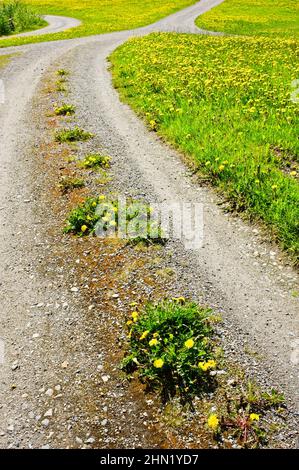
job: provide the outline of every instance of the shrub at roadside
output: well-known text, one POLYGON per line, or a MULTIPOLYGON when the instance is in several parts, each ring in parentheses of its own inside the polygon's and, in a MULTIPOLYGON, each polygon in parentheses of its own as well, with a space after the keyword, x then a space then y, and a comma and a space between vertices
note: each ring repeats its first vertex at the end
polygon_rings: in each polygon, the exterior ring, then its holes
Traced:
POLYGON ((0 5, 0 36, 4 35, 8 35, 16 33, 19 33, 23 31, 36 29, 45 25, 46 23, 43 19, 36 15, 32 9, 26 5, 18 1, 11 1, 9 2, 5 2, 0 5))

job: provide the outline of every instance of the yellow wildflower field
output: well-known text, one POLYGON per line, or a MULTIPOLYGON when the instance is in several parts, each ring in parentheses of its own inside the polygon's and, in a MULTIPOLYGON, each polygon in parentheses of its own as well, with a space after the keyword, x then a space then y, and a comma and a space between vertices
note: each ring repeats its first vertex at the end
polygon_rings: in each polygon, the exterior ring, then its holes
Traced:
POLYGON ((223 3, 198 18, 196 23, 201 28, 213 31, 222 31, 227 33, 249 35, 256 35, 288 37, 298 37, 299 33, 299 4, 298 0, 225 0, 223 3))
POLYGON ((131 40, 116 50, 111 57, 115 85, 120 91, 123 98, 147 120, 149 126, 190 157, 198 171, 205 179, 218 186, 234 208, 250 217, 264 221, 281 244, 297 259, 299 254, 299 208, 298 159, 299 148, 298 139, 298 105, 293 81, 299 76, 298 62, 299 42, 294 39, 282 39, 250 37, 203 37, 191 35, 161 33, 131 40))

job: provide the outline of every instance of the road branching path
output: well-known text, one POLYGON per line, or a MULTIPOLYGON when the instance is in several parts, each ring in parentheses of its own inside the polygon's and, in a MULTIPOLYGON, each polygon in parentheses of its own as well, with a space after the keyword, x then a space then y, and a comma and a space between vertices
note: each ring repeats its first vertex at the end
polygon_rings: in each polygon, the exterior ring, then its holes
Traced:
MULTIPOLYGON (((290 293, 297 291, 298 275, 284 260, 278 248, 273 249, 259 230, 223 212, 214 193, 192 180, 179 156, 151 133, 129 108, 121 102, 112 85, 107 58, 120 45, 132 37, 159 31, 201 33, 194 21, 199 15, 220 4, 222 0, 203 0, 152 25, 132 31, 124 31, 64 41, 47 42, 0 49, 0 57, 10 54, 10 61, 0 72, 3 88, 3 102, 0 107, 0 271, 0 339, 5 348, 5 361, 0 366, 0 447, 117 447, 186 445, 176 436, 169 437, 158 424, 151 425, 151 404, 140 390, 132 390, 119 383, 119 372, 116 365, 121 357, 118 346, 121 327, 116 315, 123 313, 128 302, 146 296, 154 286, 144 285, 146 254, 129 252, 127 261, 109 245, 93 254, 90 241, 72 240, 61 233, 65 217, 64 209, 76 203, 75 198, 58 200, 57 179, 67 173, 66 167, 74 156, 75 148, 58 147, 52 141, 59 117, 50 115, 57 98, 57 87, 65 84, 57 75, 57 70, 68 72, 66 101, 76 105, 76 124, 94 134, 92 143, 79 144, 77 152, 94 151, 97 146, 112 157, 113 190, 132 196, 144 195, 150 202, 189 201, 204 204, 204 244, 200 250, 189 251, 174 241, 168 249, 169 266, 162 266, 160 273, 164 280, 158 289, 163 297, 166 284, 169 293, 175 289, 220 311, 224 317, 223 332, 229 356, 235 357, 246 367, 247 361, 260 382, 270 383, 283 390, 289 403, 291 420, 298 416, 298 367, 295 356, 298 349, 298 298, 290 293)), ((57 28, 75 26, 71 19, 57 28)))

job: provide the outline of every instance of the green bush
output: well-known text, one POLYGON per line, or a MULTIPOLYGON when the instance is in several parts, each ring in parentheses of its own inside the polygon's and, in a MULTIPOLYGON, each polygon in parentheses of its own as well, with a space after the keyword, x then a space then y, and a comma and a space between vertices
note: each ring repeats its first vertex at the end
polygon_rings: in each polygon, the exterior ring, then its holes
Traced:
POLYGON ((209 389, 212 385, 211 370, 216 368, 216 364, 214 352, 213 331, 212 324, 217 318, 211 314, 211 309, 202 308, 193 302, 186 302, 184 298, 168 300, 155 304, 149 303, 139 312, 134 310, 131 314, 131 318, 127 323, 129 330, 129 350, 122 363, 122 368, 129 373, 136 372, 139 378, 152 389, 160 389, 162 395, 165 400, 177 394, 183 399, 189 399, 193 395, 209 389))
POLYGON ((43 20, 37 15, 26 5, 18 1, 11 2, 5 2, 0 5, 0 36, 7 35, 37 28, 44 25, 45 21, 43 20))

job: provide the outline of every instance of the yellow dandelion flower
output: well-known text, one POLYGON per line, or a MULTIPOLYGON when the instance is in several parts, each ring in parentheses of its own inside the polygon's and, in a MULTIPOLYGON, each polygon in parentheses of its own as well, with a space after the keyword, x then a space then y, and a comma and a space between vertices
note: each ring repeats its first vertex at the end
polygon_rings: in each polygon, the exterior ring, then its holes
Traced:
POLYGON ((88 227, 86 225, 82 225, 81 228, 81 230, 84 234, 88 229, 88 227))
POLYGON ((153 338, 157 338, 159 335, 157 332, 153 334, 153 338))
POLYGON ((297 174, 297 172, 295 171, 291 171, 290 174, 290 176, 296 176, 297 174))
POLYGON ((133 322, 132 320, 128 320, 126 324, 129 326, 134 323, 133 322))
POLYGON ((255 413, 251 413, 249 417, 251 422, 258 421, 259 421, 260 417, 259 415, 255 413))
POLYGON ((139 315, 137 311, 135 311, 131 313, 131 315, 133 319, 133 320, 135 323, 138 319, 138 315, 139 315))
POLYGON ((162 368, 164 364, 164 361, 161 359, 156 359, 153 364, 154 364, 154 367, 157 368, 162 368))
POLYGON ((149 334, 149 330, 147 330, 143 332, 139 339, 141 340, 145 339, 148 335, 149 334))
POLYGON ((198 363, 198 367, 205 372, 216 367, 216 361, 212 360, 209 360, 205 362, 203 361, 198 363))
POLYGON ((105 200, 106 198, 106 196, 104 195, 100 195, 99 198, 99 200, 105 200))
POLYGON ((152 347, 158 344, 158 341, 155 337, 153 340, 152 338, 149 342, 149 345, 152 347))
POLYGON ((184 344, 187 349, 191 349, 194 345, 194 341, 191 337, 191 339, 186 340, 184 344))
POLYGON ((210 415, 207 421, 208 427, 214 431, 215 433, 219 427, 219 420, 216 414, 215 415, 214 413, 210 415))

